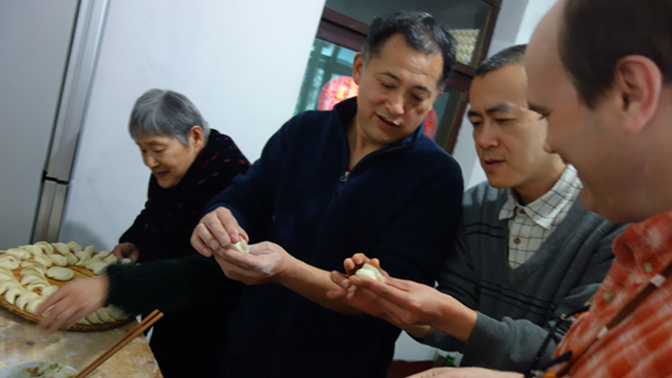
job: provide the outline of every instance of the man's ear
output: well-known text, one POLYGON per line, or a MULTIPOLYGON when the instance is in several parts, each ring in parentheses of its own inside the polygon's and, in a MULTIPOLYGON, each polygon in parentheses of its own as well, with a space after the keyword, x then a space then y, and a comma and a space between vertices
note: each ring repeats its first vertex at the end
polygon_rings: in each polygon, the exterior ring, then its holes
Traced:
POLYGON ((190 128, 188 139, 191 146, 196 148, 200 150, 205 144, 204 135, 203 129, 199 125, 195 125, 190 128))
POLYGON ((353 71, 352 75, 355 82, 358 86, 360 84, 359 82, 361 75, 361 73, 364 67, 364 60, 361 52, 360 52, 355 55, 355 56, 353 64, 353 71))
POLYGON ((616 65, 614 72, 614 79, 611 92, 615 95, 621 119, 621 123, 627 133, 635 133, 641 130, 654 116, 658 108, 663 85, 663 76, 658 66, 651 59, 637 55, 623 57, 616 65))

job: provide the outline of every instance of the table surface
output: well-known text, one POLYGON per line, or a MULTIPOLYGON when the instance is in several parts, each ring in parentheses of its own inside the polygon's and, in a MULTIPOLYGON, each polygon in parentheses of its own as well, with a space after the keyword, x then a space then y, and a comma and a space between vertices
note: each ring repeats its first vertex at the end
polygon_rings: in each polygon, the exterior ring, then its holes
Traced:
MULTIPOLYGON (((108 330, 96 332, 78 332, 58 331, 48 337, 31 322, 20 317, 0 306, 0 362, 9 365, 29 361, 50 361, 66 364, 78 370, 82 369, 100 355, 138 323, 133 321, 123 326, 108 330)), ((150 377, 163 378, 157 363, 145 338, 142 334, 128 344, 95 370, 87 377, 94 378, 139 378, 150 377)))

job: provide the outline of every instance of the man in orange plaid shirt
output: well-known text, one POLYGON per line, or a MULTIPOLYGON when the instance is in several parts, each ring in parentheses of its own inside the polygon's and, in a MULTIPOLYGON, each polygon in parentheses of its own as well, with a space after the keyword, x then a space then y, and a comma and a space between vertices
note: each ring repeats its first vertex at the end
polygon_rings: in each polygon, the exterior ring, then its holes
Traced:
MULTIPOLYGON (((548 118, 547 151, 556 153, 575 166, 584 186, 580 196, 584 206, 615 222, 640 222, 629 227, 614 243, 615 262, 592 301, 590 309, 576 320, 554 354, 562 361, 536 376, 599 377, 672 377, 672 229, 672 47, 672 0, 561 0, 540 23, 528 47, 525 62, 528 78, 528 100, 531 108, 548 118)), ((432 369, 413 377, 515 377, 519 374, 467 368, 449 369, 432 369)))

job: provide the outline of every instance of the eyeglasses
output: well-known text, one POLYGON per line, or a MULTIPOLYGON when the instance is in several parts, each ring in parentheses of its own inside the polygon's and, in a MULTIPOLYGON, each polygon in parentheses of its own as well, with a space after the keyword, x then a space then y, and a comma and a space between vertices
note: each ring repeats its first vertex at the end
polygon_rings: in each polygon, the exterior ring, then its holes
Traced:
POLYGON ((523 378, 528 378, 543 377, 548 378, 555 377, 555 374, 551 374, 545 373, 547 369, 555 365, 568 361, 572 356, 572 351, 569 351, 553 359, 542 365, 540 365, 541 357, 548 346, 555 333, 561 324, 572 324, 578 315, 588 310, 589 306, 587 303, 581 310, 569 316, 564 314, 550 327, 548 334, 543 340, 532 361, 523 378))

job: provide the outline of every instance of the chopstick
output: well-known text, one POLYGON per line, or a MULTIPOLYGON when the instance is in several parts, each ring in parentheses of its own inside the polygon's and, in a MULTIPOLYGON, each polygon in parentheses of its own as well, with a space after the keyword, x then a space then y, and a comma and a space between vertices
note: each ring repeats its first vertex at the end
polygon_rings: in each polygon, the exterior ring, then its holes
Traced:
POLYGON ((118 351, 161 318, 164 314, 155 309, 154 311, 150 314, 132 329, 130 330, 114 344, 96 359, 82 370, 75 378, 84 378, 118 351))

